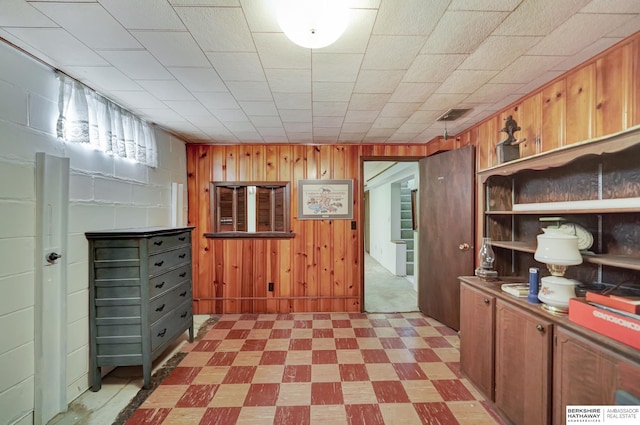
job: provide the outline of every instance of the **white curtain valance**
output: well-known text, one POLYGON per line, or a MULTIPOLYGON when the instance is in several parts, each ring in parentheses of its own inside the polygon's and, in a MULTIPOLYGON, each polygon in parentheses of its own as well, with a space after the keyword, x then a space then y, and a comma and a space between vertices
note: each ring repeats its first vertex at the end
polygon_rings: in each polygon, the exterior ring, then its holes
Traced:
POLYGON ((58 77, 60 81, 59 114, 57 125, 57 138, 66 142, 85 143, 105 152, 119 157, 131 159, 143 164, 153 167, 157 167, 157 152, 155 135, 151 125, 75 80, 59 72, 58 77))

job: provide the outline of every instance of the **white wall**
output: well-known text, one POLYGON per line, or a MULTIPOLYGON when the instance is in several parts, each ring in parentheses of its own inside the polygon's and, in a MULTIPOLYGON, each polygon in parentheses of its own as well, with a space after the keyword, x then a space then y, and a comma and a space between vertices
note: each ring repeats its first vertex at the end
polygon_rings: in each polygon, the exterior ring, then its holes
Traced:
POLYGON ((156 130, 159 166, 153 169, 82 147, 58 142, 55 136, 57 113, 58 82, 52 70, 0 41, 0 424, 31 424, 34 401, 34 314, 35 196, 35 153, 40 152, 70 158, 70 196, 68 234, 68 332, 67 393, 69 402, 88 388, 88 255, 84 231, 125 227, 170 225, 171 181, 186 184, 186 155, 184 143, 160 129, 156 130))

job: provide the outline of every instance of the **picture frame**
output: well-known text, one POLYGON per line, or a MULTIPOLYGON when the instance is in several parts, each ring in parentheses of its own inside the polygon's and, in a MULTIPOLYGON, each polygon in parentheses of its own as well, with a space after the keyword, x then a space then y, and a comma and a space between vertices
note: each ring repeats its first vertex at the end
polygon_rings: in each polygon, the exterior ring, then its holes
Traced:
POLYGON ((349 179, 343 180, 298 180, 298 219, 303 220, 346 219, 353 219, 353 180, 349 179))

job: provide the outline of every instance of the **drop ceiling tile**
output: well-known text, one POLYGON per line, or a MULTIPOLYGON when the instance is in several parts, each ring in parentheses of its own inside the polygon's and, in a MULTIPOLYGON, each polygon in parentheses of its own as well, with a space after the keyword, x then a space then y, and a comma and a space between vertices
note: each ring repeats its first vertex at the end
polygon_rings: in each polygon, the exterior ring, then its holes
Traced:
POLYGON ((277 137, 279 138, 286 139, 286 132, 283 127, 259 127, 257 126, 256 128, 259 133, 264 137, 277 137))
POLYGON ((401 80, 407 82, 442 82, 467 58, 467 54, 430 54, 428 55, 418 55, 409 68, 401 80))
POLYGON ((251 32, 282 32, 277 21, 277 17, 275 11, 276 8, 271 5, 270 1, 258 0, 240 0, 245 16, 251 32))
POLYGON ((426 37, 420 36, 372 36, 363 60, 362 69, 381 70, 407 70, 418 54, 424 43, 426 37))
POLYGON ((442 115, 437 111, 429 111, 417 110, 406 120, 405 124, 422 124, 431 125, 436 122, 436 120, 442 115))
POLYGON ((495 103, 499 101, 510 94, 515 94, 521 96, 527 93, 520 91, 523 85, 524 84, 485 84, 464 100, 473 103, 495 103))
POLYGON ((423 102, 441 85, 438 83, 413 83, 401 82, 398 86, 389 100, 391 102, 423 102))
POLYGON ((318 53, 314 51, 312 54, 313 81, 344 82, 355 82, 364 56, 360 54, 332 54, 318 53))
POLYGON ((125 91, 133 91, 140 90, 141 86, 129 78, 116 68, 112 67, 93 67, 71 66, 64 69, 70 72, 71 75, 76 77, 95 90, 102 89, 108 91, 114 90, 125 91))
POLYGON ((371 123, 349 122, 345 122, 342 127, 341 131, 344 133, 364 133, 368 132, 371 127, 371 123))
POLYGON ((508 14, 508 12, 489 12, 447 11, 443 16, 436 28, 430 35, 421 52, 422 54, 439 53, 453 53, 460 54, 473 52, 482 41, 486 37, 499 25, 508 14), (451 37, 452 28, 464 28, 464 31, 458 31, 455 37, 451 37))
POLYGON ((278 111, 274 102, 272 101, 263 101, 259 102, 251 101, 241 101, 240 105, 247 115, 260 116, 258 115, 269 116, 277 115, 278 111))
POLYGON ((295 45, 287 39, 283 33, 253 33, 253 39, 262 64, 264 68, 295 69, 311 69, 311 50, 295 45))
POLYGON ((392 93, 403 78, 404 71, 386 71, 366 70, 362 70, 359 75, 354 90, 357 93, 392 93))
POLYGON ((256 128, 261 127, 275 128, 276 127, 282 127, 282 122, 279 116, 277 115, 275 116, 249 116, 250 121, 253 123, 256 128))
POLYGON ((312 122, 284 122, 283 125, 285 130, 288 134, 295 133, 305 133, 312 134, 312 122))
POLYGON ((242 11, 241 7, 175 7, 176 11, 203 51, 212 52, 232 51, 237 52, 251 52, 255 51, 253 40, 242 11))
POLYGON ((488 36, 482 43, 460 66, 460 69, 481 70, 502 70, 518 57, 525 53, 529 49, 542 40, 542 37, 528 36, 488 36))
POLYGON ((167 100, 195 100, 194 96, 187 90, 176 80, 137 80, 136 82, 157 98, 164 101, 167 100))
POLYGON ((273 99, 267 83, 265 82, 249 82, 231 81, 226 83, 232 95, 233 94, 237 101, 270 101, 273 99))
POLYGON ((388 138, 386 142, 389 143, 407 143, 412 139, 420 134, 420 132, 402 132, 396 131, 393 135, 388 138))
POLYGON ((352 7, 350 21, 343 35, 333 44, 324 48, 317 50, 326 53, 365 53, 377 14, 376 8, 364 9, 353 9, 352 7))
POLYGON ((311 109, 280 109, 279 113, 281 119, 283 123, 308 123, 312 121, 312 113, 311 109))
POLYGON ((337 128, 341 127, 344 121, 344 117, 324 117, 314 116, 313 121, 314 129, 318 127, 327 128, 337 128))
POLYGON ((265 75, 259 60, 257 53, 231 53, 224 52, 220 53, 207 53, 207 56, 222 79, 226 81, 266 81, 265 75))
POLYGON ((266 77, 272 92, 289 93, 310 93, 311 89, 311 70, 309 69, 302 70, 294 69, 265 69, 266 77))
POLYGON ((398 132, 403 133, 409 133, 418 134, 425 130, 429 125, 428 123, 411 123, 405 122, 403 125, 398 128, 398 132))
POLYGON ((3 0, 2 5, 3 12, 0 15, 0 26, 15 27, 37 27, 41 28, 46 27, 57 27, 58 25, 47 17, 41 12, 28 3, 23 0, 3 0))
POLYGON ((138 108, 138 112, 142 114, 147 117, 153 117, 153 121, 163 124, 167 122, 173 122, 181 120, 182 118, 178 113, 164 105, 160 108, 138 108))
POLYGON ((139 0, 133 1, 111 0, 100 0, 100 4, 127 29, 164 30, 184 30, 185 28, 174 9, 167 2, 159 2, 156 0, 139 0))
POLYGON ((334 116, 343 117, 346 113, 348 106, 348 102, 319 102, 315 101, 312 103, 313 113, 313 117, 324 116, 334 116))
POLYGON ((165 104, 178 113, 183 116, 192 116, 201 115, 208 116, 210 113, 200 102, 196 101, 168 100, 170 101, 164 101, 165 104))
POLYGON ((250 121, 235 121, 233 122, 225 122, 225 126, 233 133, 237 135, 238 132, 255 132, 255 128, 250 121))
POLYGON ((338 141, 342 143, 359 143, 363 140, 366 135, 366 132, 348 133, 350 132, 341 132, 340 136, 338 137, 338 141))
POLYGON ((264 143, 269 144, 280 144, 285 143, 289 140, 286 136, 282 137, 281 136, 273 137, 267 137, 263 136, 263 139, 264 143))
POLYGON ((611 14, 605 15, 583 14, 578 14, 573 16, 553 31, 526 54, 531 55, 561 55, 565 56, 574 55, 594 42, 599 38, 619 26, 623 25, 629 20, 635 18, 630 15, 611 14))
POLYGON ((365 140, 370 140, 373 138, 382 138, 386 140, 387 138, 391 136, 395 133, 395 129, 387 128, 371 128, 367 133, 366 137, 365 135, 365 140))
POLYGON ((165 104, 149 93, 144 91, 113 91, 114 100, 123 105, 137 109, 161 109, 166 106, 165 104))
POLYGON ((402 117, 407 118, 413 114, 421 105, 421 103, 387 103, 380 113, 380 117, 402 117))
POLYGON ((487 71, 465 70, 455 70, 436 91, 438 93, 472 93, 497 74, 497 71, 487 71))
POLYGON ((431 0, 426 6, 423 0, 404 0, 401 7, 394 1, 385 0, 381 2, 373 32, 376 35, 429 35, 433 30, 436 25, 447 8, 449 0, 431 0))
POLYGON ((233 132, 233 133, 240 141, 240 143, 262 143, 263 141, 262 136, 256 131, 239 131, 237 132, 233 132))
POLYGON ((243 122, 250 121, 246 115, 242 110, 238 109, 220 109, 218 110, 212 110, 213 114, 223 123, 238 122, 243 122))
POLYGON ((378 111, 381 110, 385 103, 389 100, 390 96, 389 94, 376 94, 354 93, 351 97, 349 104, 349 110, 374 110, 378 111))
POLYGON ((349 101, 354 87, 354 83, 342 82, 312 82, 313 92, 313 101, 334 101, 338 102, 345 101, 349 101))
POLYGON ((447 10, 485 11, 513 11, 523 0, 452 0, 447 10))
POLYGON ((341 127, 324 127, 320 125, 314 123, 314 139, 317 137, 333 137, 337 138, 340 134, 341 130, 341 127))
POLYGON ((558 77, 564 73, 564 71, 546 71, 538 75, 538 77, 532 80, 527 84, 522 87, 521 90, 527 93, 531 92, 539 88, 543 85, 552 80, 558 77))
POLYGON ((280 109, 311 109, 311 93, 273 93, 273 97, 277 107, 280 109))
POLYGON ((105 58, 110 63, 121 71, 130 78, 135 80, 140 79, 173 79, 173 77, 149 52, 140 50, 114 51, 100 51, 101 56, 105 58))
POLYGON ((190 34, 186 32, 135 31, 131 32, 141 44, 157 59, 164 65, 168 67, 209 67, 210 63, 204 54, 190 34))
POLYGON ((95 53, 63 29, 53 28, 6 28, 6 31, 20 40, 24 43, 16 44, 29 51, 36 50, 33 54, 39 58, 38 51, 42 52, 42 56, 48 57, 55 61, 55 65, 63 66, 67 65, 98 66, 109 65, 102 57, 95 53))
POLYGON ((403 117, 384 117, 380 116, 373 122, 372 128, 382 128, 395 129, 401 126, 407 119, 403 117))
POLYGON ((602 38, 591 44, 581 51, 574 55, 566 58, 554 66, 553 70, 567 71, 579 65, 610 47, 621 40, 617 38, 602 38))
POLYGON ((33 5, 86 45, 92 48, 103 49, 133 49, 141 47, 134 37, 98 3, 55 3, 41 2, 39 3, 30 3, 33 5))
POLYGON ((605 14, 614 13, 640 13, 640 3, 636 0, 618 0, 614 1, 608 0, 593 0, 579 12, 584 13, 601 13, 605 14))
POLYGON ((620 39, 628 37, 634 34, 635 32, 640 31, 640 15, 635 19, 631 19, 625 24, 621 26, 616 28, 612 31, 605 36, 607 37, 616 38, 620 39))
POLYGON ((240 110, 240 106, 233 96, 228 92, 193 92, 194 96, 208 109, 212 111, 222 109, 235 109, 240 110))
POLYGON ((516 102, 517 101, 522 98, 522 94, 510 94, 505 96, 499 100, 491 106, 495 111, 500 110, 505 108, 509 105, 516 102))
POLYGON ((212 114, 208 114, 206 115, 185 116, 186 119, 193 124, 203 131, 207 131, 215 128, 219 130, 225 129, 224 125, 212 114))
POLYGON ((555 65, 559 63, 563 58, 559 56, 522 56, 490 80, 491 83, 497 83, 501 84, 512 83, 517 83, 526 84, 536 78, 547 70, 553 69, 555 65))
POLYGON ((455 94, 437 93, 433 93, 421 106, 419 109, 422 110, 436 110, 444 112, 454 107, 469 95, 465 94, 455 94))
POLYGON ((226 92, 227 88, 226 87, 217 73, 214 69, 209 67, 205 68, 172 67, 168 69, 178 81, 180 81, 184 87, 193 92, 226 92))
POLYGON ((590 0, 567 0, 559 2, 555 0, 524 0, 500 25, 496 30, 493 35, 530 35, 545 36, 559 26, 572 15, 588 4, 590 0), (534 21, 535 25, 531 25, 534 21))
POLYGON ((288 141, 295 144, 302 143, 309 143, 313 142, 313 136, 312 132, 299 132, 287 131, 287 133, 288 141))
POLYGON ((365 123, 370 124, 374 122, 379 114, 379 111, 356 111, 348 110, 345 116, 344 121, 346 123, 365 123))

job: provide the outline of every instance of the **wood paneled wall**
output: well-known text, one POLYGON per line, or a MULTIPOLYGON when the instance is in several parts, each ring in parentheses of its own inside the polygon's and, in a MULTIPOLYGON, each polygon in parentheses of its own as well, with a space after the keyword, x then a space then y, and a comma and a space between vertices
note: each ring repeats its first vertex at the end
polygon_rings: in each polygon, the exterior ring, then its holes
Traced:
MULTIPOLYGON (((194 313, 199 314, 263 312, 361 311, 362 245, 360 230, 351 230, 350 220, 297 221, 297 181, 301 179, 354 179, 354 220, 358 229, 363 225, 360 162, 362 157, 420 157, 470 144, 476 146, 477 170, 496 165, 495 145, 506 136, 499 132, 507 115, 513 115, 522 129, 515 137, 527 139, 520 146, 521 158, 559 147, 618 132, 640 124, 640 32, 620 43, 449 140, 437 138, 424 145, 239 145, 235 146, 187 145, 189 225, 194 225, 194 313), (210 230, 209 181, 248 181, 289 181, 291 185, 291 226, 296 238, 284 240, 230 240, 208 239, 202 235, 210 230), (275 291, 267 292, 267 282, 275 282, 275 291)), ((481 223, 478 223, 477 238, 482 234, 481 223)))
POLYGON ((318 146, 296 145, 249 145, 221 146, 188 144, 187 151, 189 225, 197 227, 193 233, 194 277, 194 313, 209 314, 252 312, 270 312, 361 311, 362 243, 359 230, 362 223, 361 165, 361 158, 388 157, 420 158, 428 155, 428 145, 328 145, 318 146), (296 238, 279 240, 259 239, 253 240, 211 239, 204 236, 211 228, 209 185, 210 181, 289 181, 291 191, 291 228, 296 238), (357 230, 351 230, 351 220, 297 220, 298 183, 302 179, 354 179, 354 219, 357 230), (267 291, 268 282, 274 282, 274 292, 267 291))
POLYGON ((495 147, 506 135, 498 131, 504 126, 504 120, 509 114, 515 118, 522 130, 515 135, 519 139, 527 139, 520 146, 520 156, 524 157, 554 149, 563 146, 619 132, 640 124, 640 32, 566 73, 456 137, 477 146, 477 169, 483 169, 497 165, 495 147))

